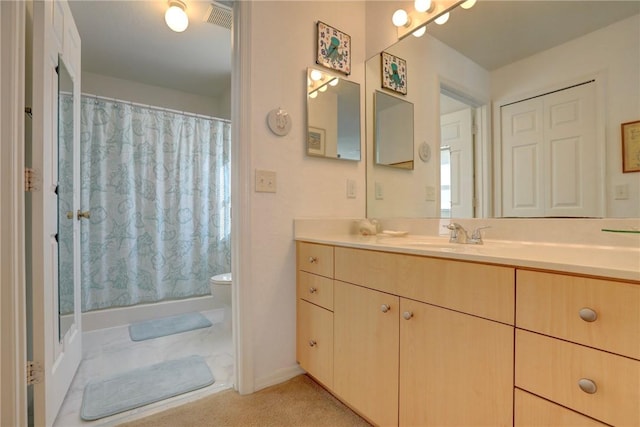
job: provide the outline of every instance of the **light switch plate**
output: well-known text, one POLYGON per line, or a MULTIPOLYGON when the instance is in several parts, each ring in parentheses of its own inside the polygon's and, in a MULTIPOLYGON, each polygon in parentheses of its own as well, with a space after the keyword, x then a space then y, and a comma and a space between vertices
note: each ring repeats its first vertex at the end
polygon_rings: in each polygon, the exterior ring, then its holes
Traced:
POLYGON ((431 186, 426 186, 425 189, 425 200, 428 201, 435 201, 436 198, 435 187, 431 186))
POLYGON ((382 200, 384 199, 383 188, 382 184, 378 182, 375 182, 375 199, 378 200, 382 200))
POLYGON ((629 196, 628 195, 628 185, 626 184, 618 184, 620 185, 615 185, 615 200, 627 200, 629 196))
POLYGON ((356 181, 352 179, 347 179, 347 184, 346 182, 347 187, 346 192, 346 197, 351 199, 355 199, 357 194, 356 183, 356 181))
POLYGON ((256 168, 255 175, 255 192, 263 192, 276 193, 276 172, 272 171, 258 170, 256 168))

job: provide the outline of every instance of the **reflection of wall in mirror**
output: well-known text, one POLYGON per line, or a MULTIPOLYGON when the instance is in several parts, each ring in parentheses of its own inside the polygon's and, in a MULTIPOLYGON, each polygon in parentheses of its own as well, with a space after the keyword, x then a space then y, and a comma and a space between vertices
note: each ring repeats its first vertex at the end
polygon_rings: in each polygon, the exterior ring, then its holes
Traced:
MULTIPOLYGON (((440 83, 445 82, 450 86, 461 89, 479 99, 489 99, 489 73, 469 59, 428 35, 421 38, 409 37, 385 50, 407 60, 408 74, 412 76, 411 89, 404 99, 414 104, 414 141, 426 141, 435 147, 439 147, 440 125, 437 99, 440 93, 440 83), (414 51, 419 51, 421 55, 415 55, 414 51)), ((440 188, 439 150, 434 150, 432 162, 414 162, 414 171, 400 174, 392 168, 374 167, 375 158, 368 154, 367 167, 367 215, 371 217, 440 217, 440 195, 436 193, 436 201, 426 200, 426 187, 440 188), (383 199, 376 199, 374 192, 376 182, 385 189, 383 199)), ((380 59, 377 55, 366 62, 367 88, 380 88, 380 59)), ((367 135, 368 153, 372 152, 375 128, 367 121, 367 135)), ((373 90, 368 89, 366 96, 367 117, 373 117, 373 90)))
POLYGON ((337 156, 338 120, 337 114, 338 104, 338 95, 327 91, 323 93, 319 93, 317 97, 308 100, 308 115, 313 120, 309 124, 310 129, 312 127, 324 129, 325 133, 325 143, 324 150, 322 154, 316 151, 310 151, 309 154, 320 155, 336 158, 337 156))
POLYGON ((557 89, 559 85, 575 84, 594 77, 600 86, 600 91, 596 103, 600 105, 604 122, 606 146, 604 156, 606 160, 604 179, 604 188, 606 196, 605 217, 640 217, 640 179, 632 174, 622 174, 621 162, 620 123, 640 119, 640 15, 635 15, 599 30, 507 66, 492 72, 492 97, 496 100, 513 100, 542 92, 549 89, 557 89), (615 200, 614 190, 616 185, 626 185, 628 189, 629 199, 615 200))

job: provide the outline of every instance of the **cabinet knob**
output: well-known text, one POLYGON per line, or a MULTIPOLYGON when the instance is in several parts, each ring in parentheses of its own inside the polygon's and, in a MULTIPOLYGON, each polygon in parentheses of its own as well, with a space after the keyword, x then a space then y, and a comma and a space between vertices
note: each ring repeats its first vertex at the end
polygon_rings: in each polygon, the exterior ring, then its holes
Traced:
POLYGON ((309 258, 309 262, 313 264, 313 263, 317 263, 318 260, 317 257, 310 256, 309 258))
POLYGON ((581 390, 585 392, 585 393, 592 394, 596 393, 597 389, 595 382, 591 380, 586 378, 583 378, 578 381, 578 384, 581 390))
POLYGON ((313 294, 317 292, 317 289, 313 287, 310 287, 309 290, 310 293, 313 294))
POLYGON ((596 311, 590 308, 586 307, 579 310, 579 315, 581 319, 587 322, 593 322, 597 319, 597 315, 596 311))
POLYGON ((390 306, 386 304, 382 304, 381 306, 381 310, 384 314, 385 313, 389 311, 391 307, 390 306))
POLYGON ((77 220, 84 219, 90 219, 90 211, 85 211, 77 210, 77 220))
POLYGON ((408 311, 405 311, 402 316, 405 320, 409 320, 413 317, 413 313, 408 311))
POLYGON ((309 346, 311 347, 315 347, 317 344, 318 343, 314 340, 310 340, 309 342, 309 346))

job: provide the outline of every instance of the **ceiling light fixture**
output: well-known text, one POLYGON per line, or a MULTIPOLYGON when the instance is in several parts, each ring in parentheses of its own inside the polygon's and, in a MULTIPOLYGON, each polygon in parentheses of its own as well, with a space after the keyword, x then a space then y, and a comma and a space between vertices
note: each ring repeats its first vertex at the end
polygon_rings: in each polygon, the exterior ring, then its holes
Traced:
POLYGON ((410 20, 408 14, 405 10, 401 9, 397 9, 392 16, 392 23, 397 27, 406 27, 410 26, 411 21, 410 20))
POLYGON ((426 32, 426 25, 423 25, 423 26, 419 28, 412 32, 413 36, 418 37, 422 37, 426 32))
POLYGON ((435 7, 435 3, 431 0, 415 0, 414 5, 415 10, 422 13, 427 12, 432 12, 435 7))
POLYGON ((448 20, 450 15, 448 11, 447 13, 444 14, 435 19, 434 22, 439 25, 441 25, 445 24, 448 20))
POLYGON ((168 27, 172 30, 176 32, 181 32, 185 31, 189 24, 188 16, 186 12, 186 4, 179 0, 169 0, 169 6, 165 14, 165 21, 168 27))
POLYGON ((460 7, 464 9, 469 9, 475 5, 476 1, 477 0, 468 0, 461 4, 460 3, 460 7))

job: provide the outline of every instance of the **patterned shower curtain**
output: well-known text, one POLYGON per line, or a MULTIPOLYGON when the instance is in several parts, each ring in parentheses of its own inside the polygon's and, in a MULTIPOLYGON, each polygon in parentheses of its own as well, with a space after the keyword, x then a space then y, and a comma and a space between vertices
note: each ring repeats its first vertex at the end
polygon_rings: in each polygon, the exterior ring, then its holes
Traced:
POLYGON ((230 271, 231 261, 230 232, 230 124, 222 120, 192 116, 87 96, 82 96, 81 135, 82 206, 91 210, 91 220, 83 221, 81 238, 82 256, 82 311, 119 307, 209 294, 209 278, 213 275, 230 271))

